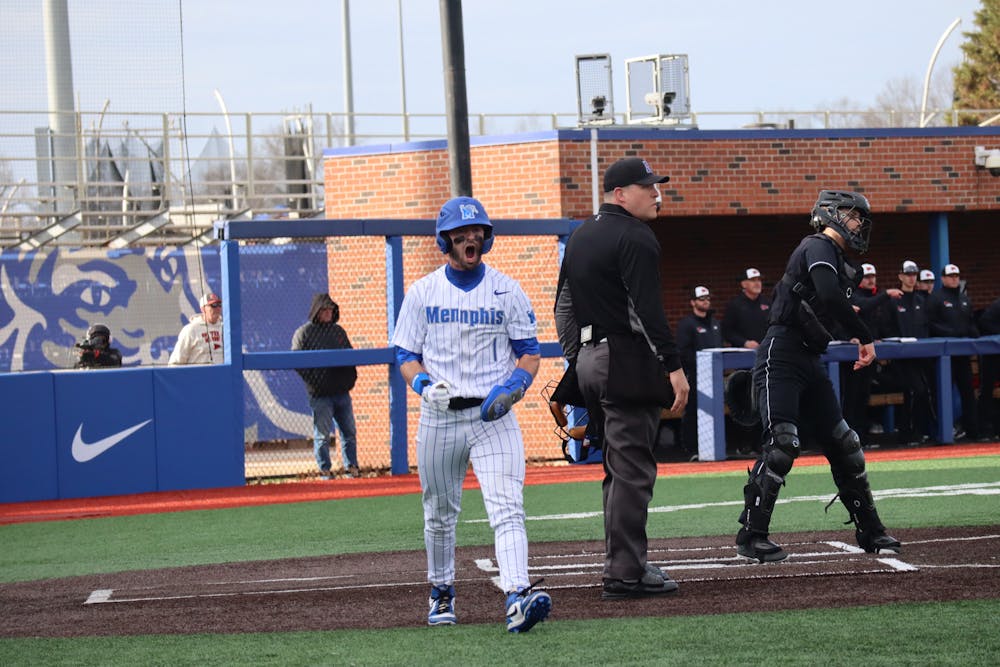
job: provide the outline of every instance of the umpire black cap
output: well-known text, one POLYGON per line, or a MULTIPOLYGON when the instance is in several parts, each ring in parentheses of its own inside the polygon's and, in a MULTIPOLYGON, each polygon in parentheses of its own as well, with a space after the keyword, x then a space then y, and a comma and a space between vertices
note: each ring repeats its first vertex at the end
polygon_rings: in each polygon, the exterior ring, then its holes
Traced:
POLYGON ((604 192, 611 192, 618 188, 636 184, 643 185, 649 185, 668 182, 669 176, 656 175, 646 160, 636 157, 620 159, 614 163, 605 171, 603 184, 604 192))

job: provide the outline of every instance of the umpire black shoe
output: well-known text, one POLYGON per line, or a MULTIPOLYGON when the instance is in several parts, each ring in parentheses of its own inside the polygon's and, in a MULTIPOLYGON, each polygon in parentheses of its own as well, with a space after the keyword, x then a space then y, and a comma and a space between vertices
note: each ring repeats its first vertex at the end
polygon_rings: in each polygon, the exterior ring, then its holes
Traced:
POLYGON ((679 589, 679 585, 669 576, 665 570, 647 562, 645 566, 645 570, 646 574, 660 576, 664 581, 664 585, 668 590, 664 592, 674 592, 679 589))
POLYGON ((884 531, 874 532, 869 532, 856 530, 856 538, 859 546, 868 553, 877 553, 886 552, 901 553, 901 542, 884 531))
POLYGON ((646 571, 640 580, 604 579, 601 599, 609 600, 648 597, 676 592, 679 588, 678 584, 668 577, 664 578, 659 571, 654 572, 650 569, 659 570, 653 566, 647 566, 646 571))
POLYGON ((788 557, 787 553, 777 544, 769 540, 767 534, 753 533, 741 527, 736 539, 737 551, 740 556, 756 560, 761 563, 782 561, 788 557))

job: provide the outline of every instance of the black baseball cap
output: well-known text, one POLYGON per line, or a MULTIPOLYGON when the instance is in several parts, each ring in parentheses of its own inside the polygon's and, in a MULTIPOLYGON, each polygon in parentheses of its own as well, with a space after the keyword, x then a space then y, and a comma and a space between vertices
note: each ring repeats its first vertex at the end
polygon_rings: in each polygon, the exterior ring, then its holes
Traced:
POLYGON ((646 160, 636 157, 621 159, 609 166, 605 172, 603 182, 604 192, 611 192, 617 188, 636 184, 647 185, 668 182, 669 176, 656 175, 646 160))

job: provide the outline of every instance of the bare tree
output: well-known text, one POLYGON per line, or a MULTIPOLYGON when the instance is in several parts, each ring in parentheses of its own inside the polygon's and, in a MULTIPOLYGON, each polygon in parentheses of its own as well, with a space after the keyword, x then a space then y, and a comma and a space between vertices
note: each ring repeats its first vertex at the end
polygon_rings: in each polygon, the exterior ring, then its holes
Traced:
MULTIPOLYGON (((826 106, 831 112, 826 126, 834 128, 887 127, 911 127, 919 125, 923 90, 922 82, 913 76, 891 79, 876 96, 874 104, 866 108, 847 97, 843 97, 826 106)), ((934 112, 930 125, 951 124, 951 115, 943 112, 950 109, 952 78, 948 72, 940 73, 932 79, 928 94, 928 109, 934 112)))

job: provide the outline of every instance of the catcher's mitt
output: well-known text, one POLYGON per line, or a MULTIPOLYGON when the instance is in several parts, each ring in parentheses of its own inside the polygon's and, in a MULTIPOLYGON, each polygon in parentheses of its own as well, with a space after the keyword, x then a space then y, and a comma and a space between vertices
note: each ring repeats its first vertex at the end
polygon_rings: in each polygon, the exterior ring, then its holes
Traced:
POLYGON ((757 407, 756 393, 753 387, 752 373, 748 370, 742 369, 734 372, 726 378, 724 388, 724 401, 729 410, 730 416, 736 423, 746 427, 756 426, 760 421, 760 416, 757 407))

